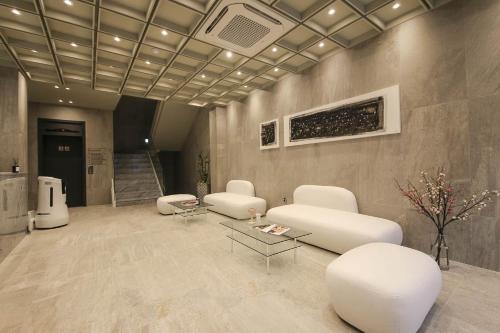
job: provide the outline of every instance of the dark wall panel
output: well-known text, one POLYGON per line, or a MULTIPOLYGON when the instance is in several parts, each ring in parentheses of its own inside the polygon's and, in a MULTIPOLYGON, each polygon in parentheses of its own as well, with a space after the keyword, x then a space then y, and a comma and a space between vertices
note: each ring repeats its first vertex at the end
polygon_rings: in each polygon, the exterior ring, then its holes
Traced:
POLYGON ((157 103, 156 101, 137 97, 126 96, 122 96, 113 114, 114 134, 114 152, 133 152, 148 149, 144 139, 149 137, 150 129, 152 124, 157 103))

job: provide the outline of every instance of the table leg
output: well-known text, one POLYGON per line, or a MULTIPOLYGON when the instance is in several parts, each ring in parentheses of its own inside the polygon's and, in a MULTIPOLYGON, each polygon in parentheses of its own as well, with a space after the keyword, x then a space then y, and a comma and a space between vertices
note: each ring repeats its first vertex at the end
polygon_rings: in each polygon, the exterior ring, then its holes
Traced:
POLYGON ((231 253, 233 253, 234 249, 234 230, 231 229, 231 253))
POLYGON ((297 258, 297 240, 298 239, 294 238, 294 264, 296 264, 297 258))
POLYGON ((269 255, 269 246, 270 245, 266 244, 266 254, 267 254, 266 258, 266 262, 267 274, 271 273, 269 271, 270 260, 269 255))

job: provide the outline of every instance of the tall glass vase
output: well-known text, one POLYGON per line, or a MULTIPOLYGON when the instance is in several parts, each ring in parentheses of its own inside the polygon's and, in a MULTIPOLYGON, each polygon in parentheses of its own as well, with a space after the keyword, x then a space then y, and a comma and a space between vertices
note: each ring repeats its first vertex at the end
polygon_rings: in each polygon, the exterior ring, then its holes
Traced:
POLYGON ((449 270, 449 249, 446 240, 446 238, 442 230, 438 230, 436 237, 431 245, 431 255, 435 260, 441 270, 449 270))

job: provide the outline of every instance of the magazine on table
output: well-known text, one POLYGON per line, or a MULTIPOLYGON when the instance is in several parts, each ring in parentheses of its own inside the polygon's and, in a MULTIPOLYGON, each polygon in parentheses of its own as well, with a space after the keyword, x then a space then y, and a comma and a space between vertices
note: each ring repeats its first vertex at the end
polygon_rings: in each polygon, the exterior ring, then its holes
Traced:
POLYGON ((266 225, 256 226, 255 228, 260 231, 271 234, 276 235, 281 235, 285 233, 291 229, 288 227, 283 226, 275 224, 270 224, 272 225, 266 225))

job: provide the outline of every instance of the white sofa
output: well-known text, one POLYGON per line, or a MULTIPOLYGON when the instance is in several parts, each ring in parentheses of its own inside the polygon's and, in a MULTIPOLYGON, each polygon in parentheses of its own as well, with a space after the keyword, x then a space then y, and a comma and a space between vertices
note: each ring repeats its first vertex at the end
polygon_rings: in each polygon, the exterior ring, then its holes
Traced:
POLYGON ((339 316, 354 326, 367 333, 416 333, 439 295, 442 285, 441 271, 436 263, 430 256, 418 251, 397 245, 384 243, 371 243, 351 250, 336 259, 326 269, 326 282, 331 302, 335 310, 339 316))
POLYGON ((157 208, 160 214, 166 215, 173 214, 175 213, 175 209, 177 209, 173 206, 169 204, 172 202, 179 201, 185 201, 194 200, 197 198, 193 195, 189 194, 173 194, 175 195, 171 195, 163 196, 157 199, 157 208))
POLYGON ((305 242, 340 254, 361 245, 373 242, 381 242, 392 243, 400 245, 402 241, 402 229, 397 223, 385 219, 359 214, 355 197, 353 193, 343 188, 330 186, 301 185, 294 192, 294 204, 281 206, 270 209, 267 213, 267 220, 276 223, 298 228, 313 233, 301 239, 305 242))
POLYGON ((255 208, 257 213, 264 215, 266 211, 266 201, 261 198, 255 197, 255 192, 253 184, 251 182, 243 180, 230 180, 226 186, 226 192, 215 193, 206 195, 204 198, 204 202, 214 205, 208 208, 212 211, 238 219, 247 219, 251 217, 247 209, 255 208))

